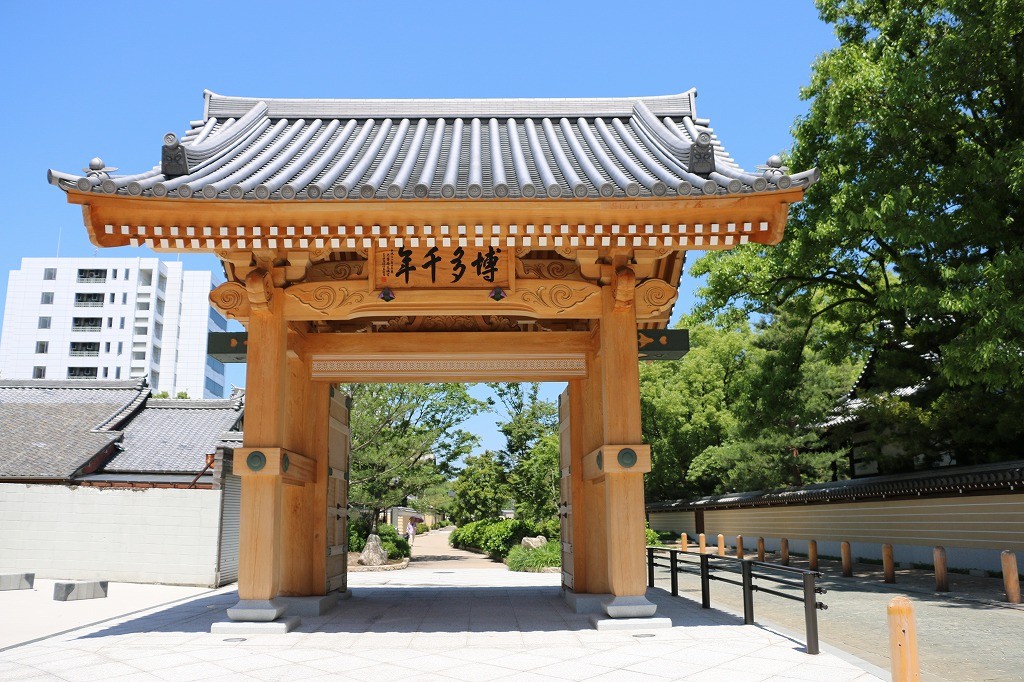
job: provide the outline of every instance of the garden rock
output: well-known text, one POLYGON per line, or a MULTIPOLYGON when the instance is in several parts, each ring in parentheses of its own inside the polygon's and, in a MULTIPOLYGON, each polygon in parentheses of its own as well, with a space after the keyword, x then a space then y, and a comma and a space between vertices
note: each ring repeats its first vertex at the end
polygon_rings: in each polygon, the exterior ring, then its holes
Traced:
POLYGON ((548 541, 546 537, 540 535, 533 538, 529 537, 524 537, 521 542, 521 546, 526 549, 536 549, 545 545, 548 541))
POLYGON ((360 556, 359 563, 368 566, 381 566, 387 563, 388 556, 386 550, 382 547, 380 537, 374 534, 370 534, 367 538, 366 544, 363 551, 360 556))

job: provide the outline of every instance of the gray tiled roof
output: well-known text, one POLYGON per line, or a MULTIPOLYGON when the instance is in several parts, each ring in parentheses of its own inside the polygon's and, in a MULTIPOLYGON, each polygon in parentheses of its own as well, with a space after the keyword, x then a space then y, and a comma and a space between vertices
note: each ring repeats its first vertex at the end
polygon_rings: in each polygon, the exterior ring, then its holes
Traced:
POLYGON ((49 181, 65 189, 111 194, 199 199, 366 199, 395 200, 421 198, 502 199, 561 197, 567 199, 706 195, 766 192, 811 184, 817 177, 816 169, 789 176, 776 158, 754 172, 741 169, 724 149, 707 120, 696 117, 694 89, 678 95, 629 98, 410 100, 257 99, 205 94, 204 119, 196 120, 180 140, 173 134, 165 135, 161 164, 144 173, 116 176, 96 158, 84 177, 50 170, 49 181))
POLYGON ((223 434, 234 426, 241 415, 242 401, 238 399, 210 400, 158 400, 150 399, 140 413, 124 428, 123 439, 116 447, 121 451, 103 467, 102 473, 158 472, 165 473, 180 472, 197 473, 204 468, 207 454, 215 453, 223 434))
POLYGON ((3 436, 3 453, 0 457, 0 478, 49 479, 68 479, 81 467, 119 437, 120 433, 112 430, 139 405, 148 393, 146 383, 137 381, 72 381, 8 380, 0 382, 0 432, 3 436))
POLYGON ((1024 461, 1007 462, 966 467, 947 467, 905 474, 875 476, 766 491, 740 492, 694 499, 652 503, 647 505, 647 511, 683 511, 705 509, 739 508, 827 502, 837 502, 878 498, 896 498, 904 496, 948 496, 960 494, 1015 490, 1024 486, 1024 461))

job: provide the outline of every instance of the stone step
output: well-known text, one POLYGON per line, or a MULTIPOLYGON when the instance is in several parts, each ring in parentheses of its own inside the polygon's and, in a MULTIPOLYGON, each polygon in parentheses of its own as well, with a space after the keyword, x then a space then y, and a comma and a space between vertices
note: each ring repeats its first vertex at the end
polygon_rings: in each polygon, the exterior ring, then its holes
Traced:
POLYGON ((34 573, 11 573, 9 574, 0 574, 0 591, 17 590, 32 589, 34 585, 34 573))
POLYGON ((108 589, 108 581, 57 581, 54 585, 53 599, 57 601, 68 601, 99 598, 106 598, 108 589))

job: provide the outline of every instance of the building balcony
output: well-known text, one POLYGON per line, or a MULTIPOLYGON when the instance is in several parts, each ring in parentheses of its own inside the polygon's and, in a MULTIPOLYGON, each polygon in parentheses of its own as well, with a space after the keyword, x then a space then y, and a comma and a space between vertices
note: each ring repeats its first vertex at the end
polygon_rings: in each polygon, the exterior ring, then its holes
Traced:
POLYGON ((102 331, 102 327, 98 326, 88 326, 76 325, 72 327, 72 332, 89 332, 98 333, 102 331))
POLYGON ((77 299, 74 303, 74 307, 86 307, 90 308, 103 307, 104 304, 103 301, 77 301, 77 299))
POLYGON ((74 357, 99 357, 99 350, 73 350, 69 352, 69 356, 74 357))
POLYGON ((76 282, 81 283, 106 283, 107 279, 106 277, 90 276, 79 276, 76 278, 76 282))

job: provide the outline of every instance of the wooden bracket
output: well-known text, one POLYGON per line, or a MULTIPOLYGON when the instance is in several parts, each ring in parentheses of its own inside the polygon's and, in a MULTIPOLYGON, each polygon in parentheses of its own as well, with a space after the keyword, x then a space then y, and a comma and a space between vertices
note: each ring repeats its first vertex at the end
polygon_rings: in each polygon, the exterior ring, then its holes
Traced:
POLYGON ((285 484, 302 486, 316 481, 316 468, 314 460, 298 453, 277 447, 249 447, 236 449, 234 472, 240 476, 279 476, 285 484))
POLYGON ((268 310, 274 293, 274 285, 271 275, 265 270, 260 267, 251 271, 246 277, 245 285, 251 309, 255 311, 264 311, 268 310))
POLYGON ((583 476, 584 480, 598 479, 606 474, 642 474, 651 471, 651 465, 650 446, 643 444, 627 444, 625 445, 604 445, 591 452, 583 457, 583 476))
POLYGON ((623 312, 632 309, 634 301, 634 295, 636 287, 636 279, 634 271, 628 267, 621 267, 616 270, 615 277, 613 281, 614 307, 614 312, 623 312))

